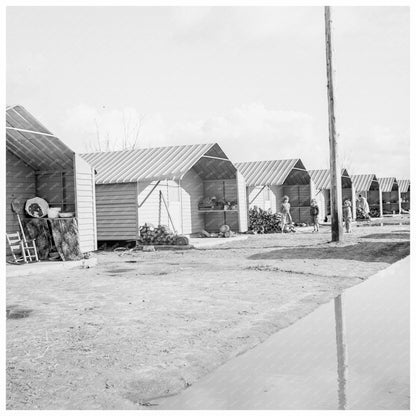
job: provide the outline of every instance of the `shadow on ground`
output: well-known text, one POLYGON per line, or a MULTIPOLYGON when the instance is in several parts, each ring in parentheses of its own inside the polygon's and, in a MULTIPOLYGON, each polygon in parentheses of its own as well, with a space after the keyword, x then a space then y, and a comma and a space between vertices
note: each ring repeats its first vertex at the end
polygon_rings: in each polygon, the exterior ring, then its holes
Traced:
POLYGON ((361 242, 353 245, 341 247, 335 247, 331 246, 316 248, 289 248, 259 253, 248 257, 249 260, 310 259, 335 259, 354 260, 366 262, 374 262, 393 263, 410 254, 410 241, 405 242, 388 243, 376 242, 361 242))
POLYGON ((409 233, 403 232, 395 232, 393 233, 382 233, 366 235, 361 237, 363 239, 392 239, 390 238, 408 240, 409 238, 409 233))

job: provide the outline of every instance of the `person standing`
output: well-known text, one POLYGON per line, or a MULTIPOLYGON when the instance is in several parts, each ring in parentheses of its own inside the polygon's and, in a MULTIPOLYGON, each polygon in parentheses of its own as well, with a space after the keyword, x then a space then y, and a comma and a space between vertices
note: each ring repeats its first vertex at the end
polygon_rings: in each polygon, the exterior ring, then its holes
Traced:
POLYGON ((345 222, 346 232, 347 233, 351 233, 352 212, 351 207, 351 203, 348 199, 344 201, 343 212, 343 218, 345 222))
POLYGON ((318 232, 319 230, 319 208, 316 199, 312 199, 311 202, 310 211, 311 219, 313 226, 314 227, 312 232, 318 232))
POLYGON ((369 219, 369 211, 370 213, 369 205, 366 198, 360 194, 359 193, 357 204, 358 211, 362 214, 365 219, 369 219))
POLYGON ((292 222, 292 218, 290 212, 290 207, 289 198, 288 196, 284 196, 282 202, 280 211, 282 220, 281 221, 281 232, 283 233, 287 224, 291 224, 292 222))

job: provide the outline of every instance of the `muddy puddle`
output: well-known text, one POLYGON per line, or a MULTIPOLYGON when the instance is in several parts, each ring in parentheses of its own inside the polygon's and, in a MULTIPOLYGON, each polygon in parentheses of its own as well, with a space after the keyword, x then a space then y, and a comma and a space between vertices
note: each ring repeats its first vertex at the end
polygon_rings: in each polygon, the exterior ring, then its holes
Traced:
POLYGON ((31 309, 23 308, 12 305, 8 306, 6 306, 6 319, 21 319, 26 318, 34 311, 31 309))
POLYGON ((136 269, 130 268, 119 268, 117 269, 110 269, 106 270, 106 273, 117 274, 121 274, 125 273, 132 272, 136 271, 136 269))
POLYGON ((265 409, 311 409, 341 409, 384 410, 410 409, 409 340, 409 275, 410 261, 408 257, 372 277, 361 284, 347 290, 332 301, 323 305, 291 326, 280 331, 255 348, 228 362, 177 396, 152 401, 153 409, 265 409))

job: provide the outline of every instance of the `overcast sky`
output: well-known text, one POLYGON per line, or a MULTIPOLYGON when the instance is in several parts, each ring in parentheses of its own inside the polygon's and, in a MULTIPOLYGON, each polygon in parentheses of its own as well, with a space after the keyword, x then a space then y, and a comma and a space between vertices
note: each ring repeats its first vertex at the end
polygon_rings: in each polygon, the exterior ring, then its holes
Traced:
MULTIPOLYGON (((126 129, 133 135, 137 121, 141 122, 139 141, 140 146, 152 146, 217 142, 233 161, 301 158, 308 169, 327 168, 329 163, 324 28, 323 7, 8 7, 7 12, 7 105, 21 104, 74 150, 80 152, 90 149, 99 133, 103 141, 109 139, 115 148, 120 146, 126 129)), ((409 11, 407 7, 335 7, 333 11, 336 78, 337 126, 340 139, 340 156, 346 167, 355 173, 375 173, 380 176, 409 177, 409 11)))

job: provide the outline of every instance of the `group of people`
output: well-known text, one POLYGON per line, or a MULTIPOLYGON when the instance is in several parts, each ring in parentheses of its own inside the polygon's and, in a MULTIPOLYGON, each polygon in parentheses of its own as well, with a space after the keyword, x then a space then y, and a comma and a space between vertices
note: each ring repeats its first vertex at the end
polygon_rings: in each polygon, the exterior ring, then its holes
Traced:
MULTIPOLYGON (((292 218, 290 214, 290 205, 288 196, 284 196, 282 202, 280 211, 282 220, 281 229, 283 233, 287 224, 292 224, 292 218)), ((316 199, 311 199, 310 211, 311 221, 313 228, 312 232, 319 232, 319 207, 316 199)), ((352 205, 350 200, 346 199, 343 205, 343 220, 345 224, 346 233, 351 233, 352 211, 351 205, 352 205)), ((357 209, 365 218, 370 219, 369 212, 369 205, 365 197, 360 194, 357 200, 357 209)))

